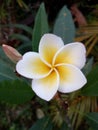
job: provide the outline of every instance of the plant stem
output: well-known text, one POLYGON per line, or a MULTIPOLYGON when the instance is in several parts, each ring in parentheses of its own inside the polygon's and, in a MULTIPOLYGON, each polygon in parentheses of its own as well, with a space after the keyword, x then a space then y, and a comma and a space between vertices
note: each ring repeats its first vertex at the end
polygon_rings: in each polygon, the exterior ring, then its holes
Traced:
POLYGON ((57 93, 55 97, 55 98, 58 102, 61 114, 63 118, 65 123, 67 123, 69 130, 73 130, 73 129, 70 119, 67 114, 68 104, 68 102, 63 100, 60 93, 57 93))

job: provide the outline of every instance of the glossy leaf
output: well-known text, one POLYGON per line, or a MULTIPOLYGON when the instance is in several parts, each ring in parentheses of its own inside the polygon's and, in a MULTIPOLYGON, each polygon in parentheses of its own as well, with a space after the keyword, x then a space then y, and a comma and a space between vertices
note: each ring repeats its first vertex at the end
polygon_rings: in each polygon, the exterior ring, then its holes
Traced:
POLYGON ((40 6, 40 7, 36 16, 35 21, 33 33, 32 40, 33 51, 38 51, 38 47, 40 39, 42 36, 44 34, 48 32, 49 32, 48 24, 47 17, 45 9, 43 2, 40 6))
POLYGON ((34 94, 30 86, 25 82, 18 80, 10 80, 8 81, 4 81, 0 82, 0 101, 9 102, 7 103, 16 104, 21 104, 26 102, 30 100, 34 95, 34 94))
POLYGON ((93 58, 90 58, 87 62, 83 69, 82 70, 85 75, 88 75, 92 68, 93 64, 93 58))
POLYGON ((75 28, 73 20, 70 12, 66 6, 64 6, 59 13, 57 18, 55 22, 54 29, 53 33, 61 37, 63 40, 65 44, 72 42, 73 42, 73 40, 75 36, 75 28))
POLYGON ((98 81, 96 81, 96 82, 92 84, 88 87, 82 90, 82 95, 89 96, 98 96, 98 81))
POLYGON ((13 70, 10 68, 9 67, 7 64, 3 64, 3 62, 0 62, 0 81, 3 80, 13 80, 17 78, 15 75, 14 70, 13 70))
POLYGON ((52 123, 49 117, 45 117, 43 118, 38 120, 29 130, 53 130, 52 128, 52 126, 53 128, 52 123))
POLYGON ((97 65, 95 66, 94 66, 92 70, 87 76, 87 83, 83 88, 81 91, 81 94, 87 96, 98 96, 98 65, 97 65))
POLYGON ((7 58, 2 49, 1 47, 0 50, 0 81, 5 80, 13 80, 18 79, 14 72, 15 70, 15 65, 7 58))

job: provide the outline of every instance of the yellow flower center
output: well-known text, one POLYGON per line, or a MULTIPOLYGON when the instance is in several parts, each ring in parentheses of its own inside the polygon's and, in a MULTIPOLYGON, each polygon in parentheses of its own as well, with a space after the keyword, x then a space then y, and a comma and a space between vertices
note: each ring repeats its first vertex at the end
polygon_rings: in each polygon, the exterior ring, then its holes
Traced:
POLYGON ((53 71, 55 69, 55 65, 52 65, 51 68, 53 71))

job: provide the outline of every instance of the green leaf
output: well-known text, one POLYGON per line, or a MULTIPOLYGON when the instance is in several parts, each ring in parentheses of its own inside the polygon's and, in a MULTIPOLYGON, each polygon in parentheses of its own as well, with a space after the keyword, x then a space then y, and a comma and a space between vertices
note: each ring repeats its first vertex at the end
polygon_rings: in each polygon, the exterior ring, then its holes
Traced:
POLYGON ((96 82, 92 84, 88 87, 84 89, 83 89, 81 93, 83 94, 81 95, 90 96, 98 96, 98 81, 96 81, 96 82))
POLYGON ((7 103, 16 104, 21 104, 26 102, 30 100, 34 95, 34 94, 30 86, 25 82, 18 80, 16 80, 12 81, 14 80, 10 80, 8 81, 4 81, 0 82, 0 101, 9 102, 7 103))
POLYGON ((16 74, 15 76, 14 69, 13 71, 10 67, 9 69, 9 65, 5 64, 2 63, 4 62, 0 62, 0 81, 5 80, 12 80, 17 79, 16 74))
POLYGON ((94 112, 86 114, 86 118, 88 123, 92 129, 93 130, 98 130, 98 113, 94 112))
POLYGON ((87 77, 88 81, 88 85, 90 85, 90 84, 95 82, 98 81, 98 65, 95 65, 92 69, 90 73, 89 73, 87 77))
POLYGON ((73 20, 70 12, 66 6, 64 6, 59 13, 57 18, 55 22, 54 29, 53 33, 61 37, 63 40, 65 44, 72 42, 73 42, 73 40, 75 36, 75 28, 73 20))
POLYGON ((52 123, 49 117, 45 117, 43 118, 38 120, 29 130, 53 130, 52 128, 52 126, 53 128, 52 123))
POLYGON ((92 68, 93 64, 93 58, 90 58, 87 62, 83 69, 82 70, 85 75, 88 75, 92 68))
POLYGON ((17 50, 22 54, 23 54, 29 51, 32 51, 32 46, 31 42, 23 42, 22 44, 18 46, 17 50))
POLYGON ((41 37, 42 37, 42 35, 48 32, 49 32, 48 21, 47 22, 47 17, 45 9, 43 2, 40 6, 40 7, 36 16, 35 21, 33 33, 32 40, 33 51, 38 51, 39 42, 41 37))
POLYGON ((22 24, 13 24, 9 25, 9 26, 18 28, 23 30, 32 35, 33 29, 30 27, 26 25, 22 24))
POLYGON ((30 42, 31 42, 29 38, 26 36, 21 34, 17 34, 16 33, 12 34, 8 37, 10 38, 17 39, 23 42, 27 42, 25 41, 30 42))
POLYGON ((2 27, 9 27, 13 28, 13 27, 21 29, 32 35, 33 29, 30 27, 26 25, 22 24, 9 24, 5 25, 0 25, 2 27))
POLYGON ((8 59, 2 49, 1 47, 0 50, 0 81, 5 80, 13 80, 18 79, 14 72, 15 68, 15 65, 8 59))
POLYGON ((87 76, 87 83, 81 90, 81 95, 92 96, 98 96, 98 65, 94 66, 92 70, 87 76))

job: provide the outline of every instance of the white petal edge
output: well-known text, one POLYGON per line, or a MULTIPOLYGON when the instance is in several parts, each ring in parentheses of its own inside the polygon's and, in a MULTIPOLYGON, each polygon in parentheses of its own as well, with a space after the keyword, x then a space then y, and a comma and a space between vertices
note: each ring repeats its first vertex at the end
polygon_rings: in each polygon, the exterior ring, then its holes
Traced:
POLYGON ((84 67, 86 60, 86 49, 84 45, 82 43, 78 42, 73 42, 75 43, 70 43, 62 47, 55 55, 53 61, 53 65, 55 63, 56 64, 65 63, 66 64, 70 64, 74 65, 80 69, 82 69, 84 67), (59 59, 61 60, 58 60, 59 59))
POLYGON ((84 86, 87 82, 87 80, 83 73, 76 67, 72 65, 66 64, 59 64, 58 67, 62 67, 64 68, 61 68, 61 72, 58 72, 60 76, 60 85, 58 89, 58 91, 62 92, 63 93, 68 93, 78 90, 84 86), (65 68, 63 67, 65 66, 65 68))
POLYGON ((43 78, 50 74, 52 70, 44 63, 42 62, 38 53, 32 52, 28 52, 24 54, 22 58, 16 65, 16 71, 21 75, 27 78, 31 78, 31 79, 35 78, 36 79, 43 78))
POLYGON ((53 98, 57 91, 59 86, 59 75, 57 71, 55 69, 48 77, 41 79, 35 80, 35 78, 32 82, 32 87, 33 91, 37 94, 36 95, 43 99, 47 101, 49 101, 53 98), (54 80, 53 78, 54 76, 54 80))
POLYGON ((49 65, 47 66, 51 66, 52 61, 55 54, 63 45, 64 47, 64 43, 63 40, 59 37, 53 34, 47 33, 48 34, 44 34, 41 39, 39 45, 39 52, 40 56, 44 63, 45 62, 47 64, 49 65))

